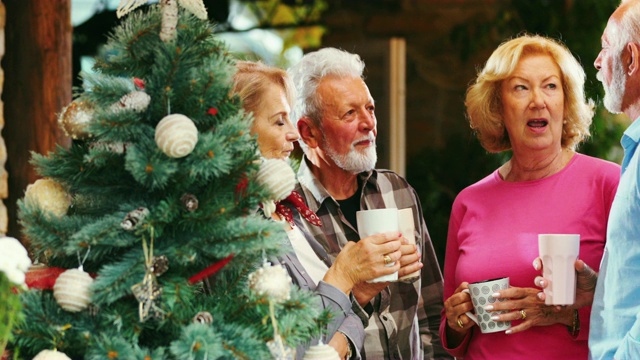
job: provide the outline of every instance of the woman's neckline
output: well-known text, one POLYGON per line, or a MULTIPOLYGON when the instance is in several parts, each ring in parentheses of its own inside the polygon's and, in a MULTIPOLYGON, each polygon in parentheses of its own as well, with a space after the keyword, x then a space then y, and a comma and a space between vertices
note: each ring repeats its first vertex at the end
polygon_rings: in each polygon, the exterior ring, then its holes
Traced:
POLYGON ((521 171, 513 171, 512 164, 512 160, 513 158, 508 161, 498 169, 498 175, 502 181, 514 183, 541 180, 549 177, 562 171, 571 161, 575 156, 575 152, 569 149, 563 149, 559 155, 559 158, 547 166, 537 170, 532 170, 531 172, 521 171))

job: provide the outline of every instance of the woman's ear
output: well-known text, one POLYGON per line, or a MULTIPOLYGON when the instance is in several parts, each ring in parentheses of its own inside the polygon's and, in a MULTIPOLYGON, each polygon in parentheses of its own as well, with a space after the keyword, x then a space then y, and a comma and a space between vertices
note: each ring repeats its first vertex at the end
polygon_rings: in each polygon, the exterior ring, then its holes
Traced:
POLYGON ((315 148, 319 146, 322 135, 319 129, 309 117, 304 116, 298 120, 297 125, 301 140, 310 148, 315 148))

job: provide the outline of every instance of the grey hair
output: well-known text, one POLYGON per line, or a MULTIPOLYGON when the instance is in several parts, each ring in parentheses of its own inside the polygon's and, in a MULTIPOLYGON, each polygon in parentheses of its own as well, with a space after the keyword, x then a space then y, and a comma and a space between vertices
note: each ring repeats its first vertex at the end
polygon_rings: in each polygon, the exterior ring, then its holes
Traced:
POLYGON ((621 53, 626 45, 631 42, 640 43, 640 1, 634 1, 629 0, 625 1, 622 1, 618 9, 624 7, 628 8, 625 11, 618 24, 619 30, 615 37, 609 40, 613 49, 612 50, 618 53, 621 53))
MULTIPOLYGON (((322 111, 322 100, 317 93, 317 89, 321 80, 326 76, 347 77, 356 77, 363 78, 363 73, 365 65, 359 55, 335 48, 327 47, 307 54, 303 56, 299 63, 289 68, 288 72, 295 86, 297 97, 291 113, 291 119, 296 127, 299 119, 305 116, 310 118, 316 126, 321 127, 322 111)), ((302 148, 306 153, 307 148, 303 141, 298 141, 302 148)))

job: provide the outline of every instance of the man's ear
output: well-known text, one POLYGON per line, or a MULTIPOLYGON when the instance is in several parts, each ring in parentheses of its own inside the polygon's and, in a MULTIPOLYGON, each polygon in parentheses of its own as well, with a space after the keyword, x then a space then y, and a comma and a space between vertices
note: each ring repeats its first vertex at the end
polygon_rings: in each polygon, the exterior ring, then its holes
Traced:
POLYGON ((627 44, 627 48, 629 55, 628 63, 628 67, 627 71, 629 76, 636 74, 640 71, 640 47, 635 43, 631 42, 627 44))
POLYGON ((321 136, 321 132, 311 119, 308 116, 304 116, 298 120, 297 125, 301 140, 310 148, 317 148, 320 144, 321 136))

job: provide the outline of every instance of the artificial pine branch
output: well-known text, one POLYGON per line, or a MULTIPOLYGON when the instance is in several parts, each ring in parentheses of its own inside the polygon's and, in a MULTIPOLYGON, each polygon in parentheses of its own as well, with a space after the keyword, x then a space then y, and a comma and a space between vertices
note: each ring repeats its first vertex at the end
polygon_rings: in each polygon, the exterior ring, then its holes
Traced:
MULTIPOLYGON (((74 139, 70 148, 58 147, 47 155, 33 154, 32 163, 40 175, 55 184, 18 203, 20 223, 31 244, 32 254, 45 264, 68 269, 81 267, 95 278, 90 288, 92 301, 87 309, 72 313, 61 309, 49 289, 28 291, 21 295, 26 321, 18 327, 10 347, 29 359, 42 350, 56 348, 72 358, 95 359, 213 359, 218 358, 259 359, 272 357, 265 343, 273 338, 272 321, 262 322, 269 309, 269 302, 252 293, 246 277, 260 267, 264 258, 291 251, 283 226, 263 216, 258 208, 271 191, 255 181, 260 162, 255 136, 250 133, 252 115, 243 112, 238 97, 229 95, 234 67, 225 45, 216 39, 212 24, 180 11, 176 39, 165 43, 159 37, 161 15, 157 5, 132 13, 112 33, 95 66, 96 74, 83 74, 84 90, 76 93, 74 110, 60 114, 61 123, 74 139), (169 119, 187 120, 186 135, 195 126, 197 137, 188 153, 178 156, 157 144, 156 126, 164 117, 180 114, 169 119), (190 279, 229 256, 231 260, 204 282, 190 283, 190 279), (50 192, 55 192, 53 199, 71 199, 68 209, 52 213, 44 205, 50 192), (211 323, 194 322, 202 311, 210 314, 211 323), (74 111, 83 111, 83 123, 74 117, 74 111)), ((277 317, 277 327, 289 346, 305 343, 326 325, 327 316, 318 310, 315 294, 294 289, 289 300, 274 307, 277 317)))

